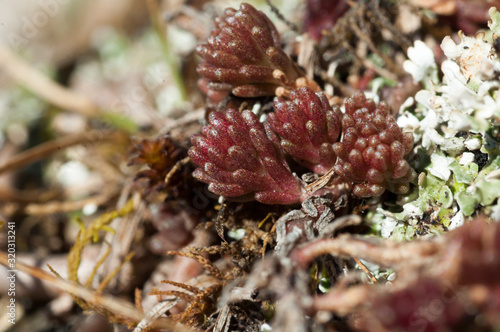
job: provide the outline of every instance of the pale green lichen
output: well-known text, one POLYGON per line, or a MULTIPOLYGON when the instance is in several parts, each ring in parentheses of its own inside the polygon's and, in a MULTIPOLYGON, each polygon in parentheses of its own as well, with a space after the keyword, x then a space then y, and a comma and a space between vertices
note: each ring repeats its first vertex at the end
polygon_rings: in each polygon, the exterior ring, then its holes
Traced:
POLYGON ((500 157, 497 157, 492 163, 481 171, 473 181, 470 181, 468 186, 465 186, 455 194, 457 202, 465 216, 471 216, 479 207, 491 205, 494 201, 500 197, 500 157))
POLYGON ((500 62, 492 48, 492 32, 500 37, 500 14, 494 7, 490 11, 491 20, 489 24, 491 31, 471 37, 459 33, 460 42, 456 44, 451 37, 445 37, 441 46, 447 58, 441 66, 442 81, 434 73, 434 60, 430 58, 431 51, 421 40, 408 50, 409 59, 403 67, 413 76, 414 80, 423 83, 424 89, 415 95, 416 107, 406 102, 398 121, 399 125, 414 134, 416 152, 410 163, 420 174, 413 190, 409 193, 398 197, 399 212, 392 204, 381 207, 366 217, 374 224, 374 230, 384 237, 401 241, 410 240, 414 237, 459 227, 475 214, 485 214, 496 220, 500 219, 500 82, 500 62))
POLYGON ((430 174, 419 177, 419 196, 415 203, 422 211, 427 211, 430 204, 434 208, 448 208, 452 205, 453 201, 453 195, 450 188, 446 184, 446 182, 430 174))
POLYGON ((491 7, 489 11, 490 21, 488 22, 488 26, 492 32, 499 36, 500 36, 500 13, 495 7, 491 7))
POLYGON ((479 168, 477 164, 473 162, 469 163, 463 165, 455 160, 449 165, 449 169, 453 172, 455 181, 459 183, 469 184, 475 179, 478 174, 478 170, 479 168))

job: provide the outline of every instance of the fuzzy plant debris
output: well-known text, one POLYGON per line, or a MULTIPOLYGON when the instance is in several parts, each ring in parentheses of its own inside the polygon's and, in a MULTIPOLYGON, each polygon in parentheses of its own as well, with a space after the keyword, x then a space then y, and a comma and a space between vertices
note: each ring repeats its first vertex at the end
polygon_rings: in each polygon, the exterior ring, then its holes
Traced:
POLYGON ((494 7, 490 11, 491 19, 489 23, 491 30, 470 36, 458 31, 458 44, 449 36, 445 37, 440 45, 446 57, 441 66, 442 80, 438 78, 438 70, 430 49, 421 40, 408 50, 409 60, 405 61, 404 68, 425 87, 415 95, 417 106, 405 109, 397 122, 402 127, 413 131, 416 144, 414 148, 417 158, 410 162, 419 173, 418 186, 413 190, 399 199, 402 210, 398 213, 380 208, 371 216, 377 230, 384 236, 402 240, 425 234, 458 227, 474 214, 487 214, 495 220, 500 219, 500 133, 500 107, 499 82, 500 64, 494 46, 498 37, 500 16, 494 7))
POLYGON ((135 180, 140 183, 146 188, 146 192, 157 190, 158 191, 166 189, 167 185, 165 182, 165 178, 169 170, 173 168, 178 161, 182 158, 183 150, 178 146, 175 143, 168 135, 166 135, 154 140, 142 140, 134 147, 134 151, 135 156, 129 161, 128 165, 147 165, 148 169, 140 171, 136 176, 135 180))
POLYGON ((487 223, 484 218, 479 217, 460 228, 439 237, 423 240, 398 243, 388 240, 378 242, 368 239, 350 236, 328 239, 318 239, 298 248, 292 253, 291 258, 302 266, 306 266, 316 257, 326 253, 334 255, 344 255, 348 254, 396 269, 398 276, 393 283, 371 285, 363 284, 352 287, 336 286, 326 294, 314 298, 312 306, 317 311, 349 312, 354 314, 350 323, 355 331, 457 331, 468 330, 465 326, 470 325, 471 330, 477 330, 479 324, 474 322, 474 315, 480 312, 485 315, 484 326, 498 326, 498 318, 500 231, 499 223, 487 223))

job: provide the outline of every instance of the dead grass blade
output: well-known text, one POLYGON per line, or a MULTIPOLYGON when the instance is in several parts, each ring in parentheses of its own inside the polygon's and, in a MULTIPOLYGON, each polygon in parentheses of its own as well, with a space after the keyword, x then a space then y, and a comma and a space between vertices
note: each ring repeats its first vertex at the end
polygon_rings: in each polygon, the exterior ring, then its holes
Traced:
POLYGON ((115 133, 104 134, 100 135, 90 135, 87 133, 81 133, 83 134, 70 135, 59 138, 36 146, 30 149, 20 153, 10 159, 5 163, 0 166, 0 174, 4 172, 19 168, 26 165, 48 157, 52 154, 60 151, 68 147, 81 144, 87 144, 112 139, 116 137, 115 133))
MULTIPOLYGON (((30 266, 16 261, 16 270, 26 273, 34 277, 52 284, 73 295, 78 297, 87 302, 97 307, 105 309, 134 321, 138 321, 142 320, 144 316, 130 303, 123 301, 123 299, 118 299, 111 296, 98 294, 82 286, 70 281, 59 278, 39 268, 30 266)), ((0 252, 0 264, 8 267, 8 255, 4 252, 0 252)))
POLYGON ((50 79, 21 59, 5 46, 0 43, 0 68, 14 80, 18 83, 45 100, 65 110, 73 111, 88 116, 96 116, 99 112, 98 107, 89 99, 72 91, 67 89, 50 79))
MULTIPOLYGON (((131 303, 125 301, 121 298, 117 298, 107 295, 103 295, 88 289, 71 281, 66 280, 51 274, 39 268, 27 265, 20 262, 16 262, 16 271, 25 273, 41 280, 48 282, 57 287, 75 296, 97 308, 103 309, 114 314, 115 316, 124 318, 126 321, 130 321, 138 323, 146 319, 146 316, 142 313, 131 303)), ((150 328, 166 329, 166 331, 181 332, 197 332, 197 330, 187 327, 178 323, 173 322, 166 319, 162 319, 150 323, 150 328)), ((4 252, 0 252, 0 263, 8 268, 8 255, 4 252)))

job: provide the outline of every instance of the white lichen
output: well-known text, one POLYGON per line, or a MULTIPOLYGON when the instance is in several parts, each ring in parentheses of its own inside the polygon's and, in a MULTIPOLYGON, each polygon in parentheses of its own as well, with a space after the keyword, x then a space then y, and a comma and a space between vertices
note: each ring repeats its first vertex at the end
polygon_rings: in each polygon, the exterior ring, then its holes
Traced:
POLYGON ((425 87, 427 87, 431 81, 437 81, 437 68, 432 50, 421 40, 416 40, 414 46, 408 48, 408 56, 409 60, 404 61, 403 68, 410 74, 411 74, 415 82, 422 82, 425 87))

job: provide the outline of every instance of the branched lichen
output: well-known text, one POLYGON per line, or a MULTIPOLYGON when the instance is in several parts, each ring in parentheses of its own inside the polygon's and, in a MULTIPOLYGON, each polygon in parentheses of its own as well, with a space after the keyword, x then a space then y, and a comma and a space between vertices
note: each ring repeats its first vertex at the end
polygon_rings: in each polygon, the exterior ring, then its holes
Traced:
MULTIPOLYGON (((124 207, 119 210, 106 213, 96 219, 86 228, 82 226, 82 229, 79 233, 73 246, 70 250, 68 256, 68 279, 80 285, 80 282, 78 276, 78 271, 80 266, 82 253, 85 247, 89 245, 90 243, 98 241, 100 231, 105 231, 114 232, 114 230, 108 226, 114 219, 128 215, 134 210, 134 202, 131 198, 124 206, 124 207)), ((99 294, 108 283, 116 274, 120 270, 124 263, 132 258, 131 253, 119 267, 101 282, 98 291, 99 294)), ((103 258, 98 260, 94 269, 86 283, 87 287, 90 285, 98 267, 103 264, 104 260, 107 256, 106 253, 103 258)), ((89 310, 93 308, 93 306, 78 298, 74 297, 76 303, 85 310, 89 310)), ((109 313, 111 319, 113 318, 111 313, 109 313)))

